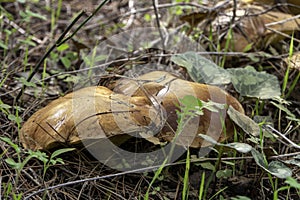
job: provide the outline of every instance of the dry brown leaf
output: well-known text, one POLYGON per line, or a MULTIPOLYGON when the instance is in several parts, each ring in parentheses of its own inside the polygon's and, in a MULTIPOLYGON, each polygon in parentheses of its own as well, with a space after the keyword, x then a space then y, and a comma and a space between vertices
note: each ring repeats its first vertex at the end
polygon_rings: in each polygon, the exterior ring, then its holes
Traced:
POLYGON ((201 12, 195 12, 181 16, 180 19, 181 20, 185 22, 188 22, 191 28, 191 30, 195 27, 201 22, 205 19, 205 20, 210 19, 214 19, 216 17, 217 13, 216 11, 201 11, 203 12, 199 11, 201 12))
POLYGON ((273 6, 275 9, 275 5, 278 4, 279 4, 277 8, 279 10, 283 12, 288 13, 295 15, 296 15, 300 14, 300 1, 298 0, 241 0, 241 2, 248 4, 254 5, 269 6, 273 6))
POLYGON ((220 8, 217 10, 212 10, 209 12, 195 12, 182 16, 181 20, 188 22, 191 27, 190 33, 192 29, 201 21, 201 30, 206 30, 209 35, 211 31, 211 26, 214 28, 213 32, 217 40, 221 41, 222 48, 225 48, 229 35, 229 28, 232 27, 232 38, 228 50, 242 52, 252 49, 253 50, 258 50, 267 48, 271 44, 276 44, 282 40, 291 37, 292 33, 300 30, 300 20, 298 16, 294 16, 294 14, 300 14, 300 1, 296 0, 280 0, 282 1, 266 0, 261 1, 255 0, 242 0, 238 2, 236 10, 234 10, 233 3, 220 8), (278 3, 289 5, 288 7, 280 6, 278 7, 274 6, 278 3))
MULTIPOLYGON (((234 51, 243 51, 246 49, 247 45, 252 44, 254 49, 262 49, 267 47, 268 45, 277 43, 285 38, 290 37, 293 32, 300 30, 300 19, 295 17, 290 14, 278 11, 270 11, 266 12, 265 8, 258 6, 249 6, 247 9, 245 6, 244 15, 242 10, 238 12, 239 16, 237 18, 236 24, 233 29, 233 39, 230 48, 234 51)), ((225 47, 226 37, 223 43, 225 47)), ((229 16, 233 16, 230 13, 229 16)))
POLYGON ((290 65, 290 67, 295 69, 299 71, 300 71, 300 52, 295 52, 292 57, 289 58, 289 57, 283 60, 285 61, 287 65, 290 65))
POLYGON ((284 3, 288 3, 288 6, 287 6, 290 12, 295 15, 299 15, 300 13, 300 1, 298 0, 280 0, 280 2, 284 3))
POLYGON ((272 5, 274 4, 276 0, 239 0, 243 3, 254 5, 272 5))
MULTIPOLYGON (((132 81, 127 80, 119 82, 114 91, 112 91, 104 87, 99 86, 84 88, 53 101, 50 104, 34 113, 23 126, 20 132, 20 139, 24 147, 35 150, 38 149, 49 149, 63 144, 74 145, 81 142, 81 140, 91 140, 105 138, 112 138, 120 144, 127 140, 126 134, 133 132, 142 132, 148 129, 150 124, 156 127, 163 126, 162 131, 155 136, 161 141, 171 141, 174 137, 174 131, 177 127, 177 117, 176 113, 178 100, 186 95, 191 95, 195 94, 199 99, 206 101, 210 99, 216 102, 229 104, 241 113, 245 112, 237 100, 218 87, 195 83, 180 79, 166 72, 157 71, 140 76, 139 80, 147 80, 146 82, 132 81), (161 108, 165 109, 167 116, 167 124, 160 116, 161 108)), ((190 147, 201 147, 203 141, 196 135, 199 133, 207 133, 216 140, 221 141, 232 136, 233 132, 232 122, 226 116, 226 110, 222 110, 218 113, 212 113, 205 110, 199 121, 193 119, 189 124, 187 130, 191 130, 199 127, 198 132, 189 131, 185 131, 183 135, 178 138, 177 143, 186 146, 191 143, 190 147), (226 137, 223 132, 220 138, 218 137, 222 129, 222 123, 220 119, 220 115, 224 115, 226 127, 226 137)), ((152 138, 151 140, 157 143, 158 139, 152 138)))

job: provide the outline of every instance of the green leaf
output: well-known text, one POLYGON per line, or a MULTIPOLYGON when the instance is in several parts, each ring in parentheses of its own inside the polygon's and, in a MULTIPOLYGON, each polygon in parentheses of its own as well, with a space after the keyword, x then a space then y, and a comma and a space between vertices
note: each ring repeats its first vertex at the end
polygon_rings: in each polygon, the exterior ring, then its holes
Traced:
POLYGON ((300 119, 295 118, 287 116, 286 118, 290 120, 294 121, 298 123, 299 126, 300 124, 300 119))
POLYGON ((2 103, 1 105, 0 103, 0 108, 5 109, 10 109, 12 107, 10 105, 2 103))
POLYGON ((4 160, 6 161, 5 162, 10 165, 13 169, 18 169, 16 170, 21 169, 21 166, 23 164, 15 162, 12 158, 8 158, 4 160))
POLYGON ((64 65, 66 69, 70 68, 71 64, 71 62, 69 58, 67 57, 61 57, 60 59, 63 64, 64 65))
POLYGON ((258 72, 251 66, 249 66, 245 68, 233 68, 226 70, 231 73, 231 77, 232 83, 237 92, 238 92, 243 96, 254 97, 262 99, 270 99, 275 97, 279 97, 281 94, 280 89, 279 82, 276 76, 269 74, 265 72, 258 72))
POLYGON ((271 104, 272 104, 278 108, 279 109, 285 112, 288 116, 292 118, 296 118, 296 116, 289 110, 281 104, 278 104, 272 101, 271 100, 271 104))
POLYGON ((215 170, 215 166, 209 162, 202 162, 204 163, 200 163, 200 166, 205 169, 207 169, 213 171, 215 170))
POLYGON ((258 63, 260 60, 261 59, 257 56, 256 52, 255 54, 253 53, 248 53, 247 55, 250 59, 252 62, 258 63))
POLYGON ((3 40, 0 40, 0 47, 6 50, 8 50, 8 46, 1 41, 3 40))
POLYGON ((22 122, 22 118, 18 116, 12 115, 14 114, 9 114, 8 117, 9 120, 14 121, 19 124, 22 122))
POLYGON ((285 165, 282 163, 278 161, 273 161, 269 164, 268 168, 268 171, 273 175, 279 178, 283 178, 282 179, 292 176, 292 172, 290 168, 289 168, 285 165))
POLYGON ((246 52, 252 49, 253 45, 253 43, 249 43, 243 50, 243 52, 246 52))
POLYGON ((29 16, 37 18, 44 20, 47 20, 47 17, 38 13, 30 11, 31 10, 26 10, 25 13, 29 16))
POLYGON ((53 152, 50 159, 52 159, 60 155, 61 154, 75 150, 75 148, 63 148, 65 149, 61 149, 54 151, 56 152, 53 152))
POLYGON ((232 176, 232 170, 230 169, 223 169, 225 170, 221 170, 217 171, 216 176, 218 178, 228 178, 232 176))
POLYGON ((244 196, 237 195, 239 196, 233 197, 231 197, 230 200, 252 200, 248 197, 244 196))
POLYGON ((182 117, 191 116, 203 115, 203 111, 202 108, 203 102, 197 98, 191 95, 187 95, 183 97, 183 98, 179 100, 180 102, 180 107, 179 105, 180 110, 181 111, 177 110, 178 117, 179 116, 178 120, 182 118, 182 117))
POLYGON ((20 77, 18 80, 24 85, 26 85, 28 87, 36 87, 36 84, 32 82, 28 82, 25 78, 26 77, 20 77))
MULTIPOLYGON (((59 57, 59 54, 57 53, 51 52, 50 55, 51 60, 57 61, 59 57)), ((49 70, 52 72, 53 71, 57 71, 55 70, 49 70)))
POLYGON ((294 165, 300 167, 300 155, 296 155, 298 156, 296 156, 292 158, 294 159, 286 160, 283 162, 289 165, 294 165))
POLYGON ((20 153, 21 151, 21 150, 18 145, 12 142, 10 138, 6 137, 0 137, 0 141, 1 140, 5 142, 13 148, 16 152, 16 153, 20 153))
POLYGON ((202 109, 206 109, 212 112, 218 112, 220 108, 221 109, 225 109, 226 107, 226 105, 224 104, 219 103, 211 101, 210 99, 208 102, 202 101, 202 109))
POLYGON ((210 60, 204 57, 199 55, 195 52, 186 52, 186 53, 174 55, 171 57, 171 61, 187 69, 188 72, 193 81, 201 83, 213 84, 214 85, 227 84, 231 82, 231 78, 229 73, 224 69, 220 67, 214 63, 210 60))
POLYGON ((252 150, 252 146, 248 145, 250 144, 243 143, 235 142, 233 143, 232 143, 227 144, 223 145, 234 149, 238 151, 239 152, 243 153, 247 153, 251 151, 252 150))
POLYGON ((68 57, 71 61, 75 61, 77 58, 77 53, 75 52, 70 51, 72 52, 68 52, 66 53, 66 57, 68 57))
POLYGON ((291 177, 287 177, 285 183, 289 184, 290 186, 296 188, 296 189, 300 189, 300 183, 297 182, 297 180, 291 177))
POLYGON ((195 97, 191 95, 188 95, 184 96, 181 100, 180 98, 180 102, 186 109, 191 110, 195 110, 196 105, 197 106, 201 106, 201 103, 198 98, 195 97))
POLYGON ((28 153, 30 156, 38 159, 44 163, 47 163, 48 161, 48 155, 44 152, 38 151, 40 150, 36 151, 29 150, 28 153))
POLYGON ((70 82, 76 84, 81 80, 79 76, 69 75, 67 77, 66 75, 66 79, 64 76, 65 80, 62 81, 66 82, 70 82))
POLYGON ((152 17, 151 16, 151 15, 147 13, 144 15, 144 19, 146 22, 150 22, 152 17))
POLYGON ((247 153, 251 151, 252 149, 253 148, 249 145, 245 143, 240 143, 238 142, 225 144, 219 143, 211 137, 207 135, 202 134, 198 134, 198 136, 199 136, 205 140, 211 143, 212 144, 222 146, 228 147, 236 150, 242 153, 247 153))
POLYGON ((32 40, 29 36, 26 40, 20 40, 21 43, 26 44, 30 46, 31 46, 35 47, 36 45, 37 44, 33 41, 32 40))
POLYGON ((247 116, 237 111, 231 106, 229 106, 227 113, 232 121, 241 128, 247 133, 254 136, 259 136, 260 132, 260 128, 258 124, 256 123, 251 119, 247 116))
POLYGON ((281 178, 283 179, 288 177, 292 175, 292 173, 291 169, 286 166, 282 163, 278 161, 272 161, 268 166, 265 162, 262 154, 257 151, 258 150, 252 149, 251 152, 256 163, 266 171, 271 174, 279 178, 281 178))
POLYGON ((207 135, 202 134, 198 134, 198 136, 199 136, 208 142, 210 142, 212 144, 216 145, 217 144, 221 144, 219 143, 211 137, 207 135))
POLYGON ((61 52, 69 48, 69 45, 66 43, 62 44, 61 45, 57 47, 57 50, 61 52))
POLYGON ((252 148, 251 153, 256 163, 261 167, 266 170, 267 170, 267 166, 265 162, 262 154, 255 149, 253 149, 252 148))
POLYGON ((64 163, 63 159, 59 158, 55 159, 50 160, 50 162, 52 165, 56 165, 57 163, 64 164, 64 163))

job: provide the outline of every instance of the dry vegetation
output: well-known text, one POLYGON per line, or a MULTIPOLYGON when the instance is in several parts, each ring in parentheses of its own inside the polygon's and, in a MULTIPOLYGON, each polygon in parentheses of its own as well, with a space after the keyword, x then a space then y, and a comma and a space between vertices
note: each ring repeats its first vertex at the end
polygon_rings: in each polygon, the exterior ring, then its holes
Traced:
MULTIPOLYGON (((299 53, 300 5, 297 1, 270 1, 226 1, 141 1, 133 0, 109 1, 83 26, 77 29, 92 14, 102 1, 57 0, 55 1, 23 0, 7 2, 0 1, 0 126, 0 199, 24 199, 34 193, 29 199, 143 199, 149 188, 149 199, 182 199, 188 191, 188 199, 253 199, 300 199, 299 173, 300 159, 299 155, 300 133, 300 87, 299 80, 300 74, 299 53), (268 121, 274 129, 273 133, 262 134, 255 139, 244 133, 243 129, 237 127, 237 133, 232 140, 249 144, 263 154, 266 162, 280 161, 290 168, 292 173, 291 179, 281 179, 266 171, 256 163, 251 153, 242 153, 222 147, 218 147, 203 159, 198 159, 198 149, 190 149, 190 168, 187 172, 186 153, 173 164, 165 167, 156 179, 155 172, 120 172, 112 169, 99 162, 84 149, 79 147, 54 157, 50 157, 55 150, 31 152, 23 148, 19 138, 20 129, 25 121, 35 112, 53 100, 72 91, 78 70, 82 68, 83 58, 97 45, 116 34, 139 27, 158 27, 173 28, 189 37, 202 46, 211 60, 225 69, 252 66, 258 71, 264 71, 277 77, 281 91, 281 100, 275 100, 271 98, 261 99, 239 95, 231 83, 223 87, 240 101, 244 108, 247 116, 256 121, 263 127, 268 121), (61 36, 71 37, 59 47, 54 46, 61 36), (63 34, 72 22, 74 22, 67 35, 63 34), (27 81, 32 73, 33 79, 27 81), (75 16, 81 16, 77 21, 75 16)), ((110 87, 120 75, 128 75, 132 64, 120 61, 108 66, 109 77, 94 77, 99 85, 110 87)), ((152 151, 153 142, 133 138, 126 141, 121 147, 130 151, 152 151)), ((173 67, 164 70, 179 74, 190 80, 189 71, 172 63, 169 56, 149 57, 153 60, 173 67)), ((138 56, 144 56, 148 52, 138 52, 138 56)), ((148 57, 137 61, 147 62, 148 57)), ((167 54, 178 53, 168 50, 167 54)), ((139 74, 145 73, 137 70, 139 74)))

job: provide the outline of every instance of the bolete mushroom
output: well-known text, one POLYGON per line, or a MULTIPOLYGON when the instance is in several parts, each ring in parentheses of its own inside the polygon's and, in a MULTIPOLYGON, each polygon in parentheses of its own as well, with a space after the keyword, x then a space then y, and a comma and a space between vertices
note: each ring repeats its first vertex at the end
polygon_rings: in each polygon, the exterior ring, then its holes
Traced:
MULTIPOLYGON (((157 71, 151 72, 141 76, 136 80, 122 80, 114 87, 114 92, 123 94, 127 96, 138 97, 136 96, 154 97, 154 102, 152 104, 158 103, 161 105, 161 109, 164 109, 166 114, 166 123, 161 132, 156 137, 164 141, 172 141, 175 135, 174 130, 177 130, 177 115, 176 110, 179 110, 180 104, 179 100, 186 96, 191 95, 203 101, 206 101, 210 100, 216 103, 230 105, 236 110, 244 114, 244 110, 240 103, 233 97, 225 91, 218 87, 205 84, 201 84, 184 80, 177 77, 167 72, 157 71)), ((188 126, 186 131, 180 135, 177 141, 178 144, 198 148, 209 145, 207 143, 203 145, 203 140, 198 135, 199 133, 208 135, 217 141, 221 142, 233 135, 233 125, 229 117, 226 117, 226 109, 220 109, 219 112, 211 112, 205 109, 204 110, 204 115, 195 120, 190 122, 192 125, 188 126), (223 127, 225 121, 225 130, 223 130, 224 126, 223 127)))
MULTIPOLYGON (((159 71, 155 71, 142 75, 135 80, 123 79, 117 83, 113 91, 103 86, 93 86, 81 89, 51 102, 50 104, 34 113, 23 125, 20 131, 20 138, 21 142, 25 148, 36 150, 39 149, 50 149, 62 144, 74 145, 84 140, 88 140, 106 138, 120 138, 119 144, 127 140, 121 137, 126 136, 133 132, 146 132, 153 129, 158 132, 148 137, 155 137, 162 141, 171 141, 174 139, 177 126, 177 115, 176 110, 180 109, 180 100, 187 95, 191 95, 201 100, 206 101, 210 100, 217 103, 230 105, 239 112, 244 113, 242 106, 236 99, 220 88, 213 86, 186 81, 179 78, 167 72, 159 71)), ((226 115, 226 107, 216 112, 211 112, 205 109, 203 115, 196 119, 192 119, 187 125, 187 129, 180 136, 176 143, 182 145, 193 147, 201 147, 203 141, 198 135, 199 133, 208 134, 216 140, 221 141, 231 137, 233 133, 233 128, 232 123, 226 115)))
POLYGON ((138 130, 143 124, 145 125, 148 123, 146 114, 151 107, 151 105, 147 104, 144 97, 137 97, 133 98, 125 95, 113 94, 113 92, 106 87, 98 86, 93 86, 84 88, 66 95, 55 100, 45 107, 39 110, 30 117, 24 124, 20 132, 20 139, 24 147, 35 150, 40 149, 49 149, 65 143, 66 144, 73 145, 79 143, 83 139, 98 139, 110 137, 132 131, 138 130), (120 112, 116 111, 114 114, 112 111, 112 105, 118 105, 120 112), (116 123, 125 123, 126 130, 118 128, 121 125, 116 123), (128 113, 132 113, 132 117, 129 121, 125 119, 128 113), (120 117, 124 117, 123 120, 115 120, 120 117), (85 132, 80 131, 80 135, 77 131, 82 130, 85 132))

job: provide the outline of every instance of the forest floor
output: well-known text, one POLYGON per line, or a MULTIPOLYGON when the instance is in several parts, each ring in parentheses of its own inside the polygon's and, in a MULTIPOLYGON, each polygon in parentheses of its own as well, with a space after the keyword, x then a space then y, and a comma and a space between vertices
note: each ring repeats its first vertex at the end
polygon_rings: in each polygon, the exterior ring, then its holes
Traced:
MULTIPOLYGON (((300 199, 300 108, 300 63, 298 58, 300 45, 299 5, 275 4, 271 1, 215 1, 139 1, 133 0, 109 1, 96 12, 102 1, 98 0, 85 1, 73 0, 65 1, 13 0, 0 2, 0 158, 0 199, 170 199, 300 199), (192 81, 199 71, 192 71, 170 59, 173 54, 184 53, 188 51, 197 53, 212 61, 223 69, 229 69, 253 67, 254 73, 262 72, 262 80, 244 76, 242 92, 237 90, 233 82, 220 86, 238 100, 245 110, 245 115, 255 121, 261 129, 260 134, 255 137, 246 133, 244 128, 236 126, 234 138, 229 139, 225 144, 233 141, 248 144, 260 154, 243 153, 218 144, 206 157, 199 157, 199 149, 193 148, 181 155, 176 161, 159 167, 135 169, 119 170, 106 165, 91 155, 87 149, 75 145, 75 150, 61 148, 41 151, 32 151, 24 148, 20 140, 20 130, 31 115, 54 100, 73 91, 79 83, 78 75, 87 76, 84 72, 93 64, 99 66, 94 69, 91 81, 80 86, 100 85, 110 87, 121 77, 136 76, 158 69, 174 73, 192 81), (168 43, 143 49, 144 41, 153 42, 165 36, 166 40, 172 38, 167 30, 175 30, 175 35, 185 39, 179 43, 176 39, 168 43), (120 47, 120 51, 113 55, 109 45, 120 47), (135 36, 129 39, 123 34, 133 32, 135 36), (96 52, 95 60, 88 60, 96 52), (270 131, 266 130, 267 125, 274 128, 270 131), (132 58, 140 58, 131 62, 127 62, 132 58), (128 52, 131 47, 134 51, 128 52)), ((154 142, 131 138, 119 147, 138 154, 145 151, 153 151, 154 142)))

